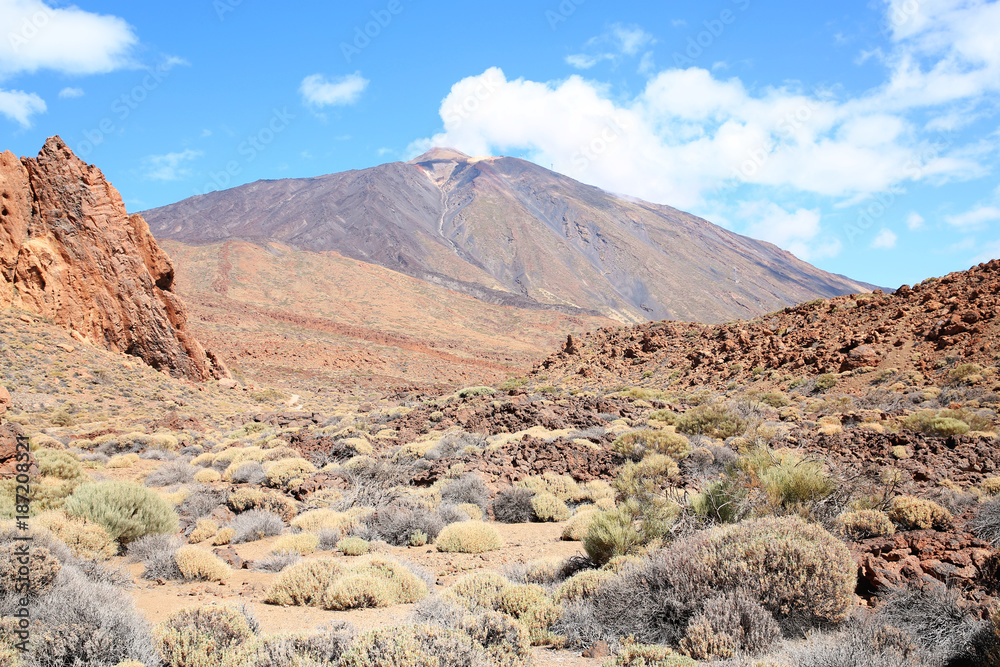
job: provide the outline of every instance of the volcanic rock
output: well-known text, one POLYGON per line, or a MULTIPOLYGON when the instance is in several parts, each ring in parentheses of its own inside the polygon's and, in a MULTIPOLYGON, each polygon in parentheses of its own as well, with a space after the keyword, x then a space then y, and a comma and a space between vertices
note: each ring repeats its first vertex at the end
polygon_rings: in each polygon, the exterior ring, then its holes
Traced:
POLYGON ((80 160, 58 136, 48 140, 37 158, 16 158, 10 151, 0 154, 0 307, 16 307, 47 318, 71 331, 75 339, 140 358, 154 368, 197 381, 226 376, 228 371, 213 361, 187 331, 187 314, 184 306, 173 292, 174 270, 169 258, 158 246, 142 216, 128 214, 120 194, 105 178, 99 169, 80 160))

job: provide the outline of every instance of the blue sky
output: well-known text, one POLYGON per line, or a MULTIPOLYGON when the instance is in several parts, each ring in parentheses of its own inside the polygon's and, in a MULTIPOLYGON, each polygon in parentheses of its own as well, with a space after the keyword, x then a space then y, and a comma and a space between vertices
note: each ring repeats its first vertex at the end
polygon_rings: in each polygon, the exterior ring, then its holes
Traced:
POLYGON ((346 3, 297 2, 283 6, 246 0, 211 0, 152 3, 82 1, 77 5, 41 0, 0 0, 0 148, 34 156, 48 135, 60 134, 79 155, 102 168, 134 211, 170 203, 199 193, 265 178, 306 177, 411 158, 431 145, 448 145, 471 153, 521 156, 605 189, 685 209, 742 233, 774 242, 822 268, 891 288, 1000 256, 1000 192, 997 181, 1000 68, 1000 3, 977 0, 887 0, 798 3, 726 0, 689 3, 577 0, 489 3, 382 0, 346 3))

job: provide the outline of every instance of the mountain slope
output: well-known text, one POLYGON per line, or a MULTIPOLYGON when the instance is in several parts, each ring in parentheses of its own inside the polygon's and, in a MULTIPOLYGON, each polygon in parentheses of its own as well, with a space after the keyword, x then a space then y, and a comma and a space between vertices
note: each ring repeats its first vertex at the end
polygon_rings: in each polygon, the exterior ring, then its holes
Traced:
POLYGON ((819 270, 772 245, 744 237, 672 208, 619 197, 516 158, 471 158, 453 150, 435 149, 412 161, 306 179, 263 181, 190 199, 145 213, 155 236, 191 243, 212 243, 233 238, 255 241, 274 240, 302 250, 335 252, 459 291, 491 303, 605 315, 627 321, 669 319, 720 321, 750 317, 806 300, 869 290, 869 286, 819 270))
POLYGON ((844 387, 866 387, 874 382, 953 381, 997 387, 1000 337, 1000 259, 982 265, 887 294, 879 292, 808 303, 748 321, 712 326, 688 323, 654 322, 627 328, 605 328, 571 340, 562 351, 547 358, 535 372, 548 382, 566 380, 572 385, 599 386, 622 382, 641 387, 662 388, 666 386, 722 388, 744 383, 776 387, 824 373, 844 387))
POLYGON ((141 215, 128 215, 119 192, 106 180, 100 170, 79 160, 59 137, 50 138, 36 158, 17 159, 9 150, 0 156, 0 308, 16 307, 43 316, 71 331, 77 340, 141 358, 152 367, 197 381, 226 374, 187 332, 187 315, 184 305, 173 292, 174 268, 168 257, 157 245, 141 215))
POLYGON ((606 318, 579 316, 483 303, 473 298, 378 266, 328 253, 301 252, 274 242, 255 244, 237 240, 194 246, 167 240, 162 245, 177 262, 177 289, 191 309, 191 325, 200 340, 205 341, 241 379, 306 395, 317 395, 342 390, 366 397, 371 390, 392 391, 415 385, 458 387, 495 383, 527 371, 566 337, 614 323, 606 318))

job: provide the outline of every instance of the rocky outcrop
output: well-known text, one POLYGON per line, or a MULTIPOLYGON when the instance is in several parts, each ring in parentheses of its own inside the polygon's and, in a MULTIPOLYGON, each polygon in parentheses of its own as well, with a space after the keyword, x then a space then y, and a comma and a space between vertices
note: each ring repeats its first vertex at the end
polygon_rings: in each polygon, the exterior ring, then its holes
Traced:
POLYGON ((157 244, 142 216, 128 214, 121 196, 98 169, 79 160, 59 137, 49 138, 38 157, 17 159, 11 152, 0 153, 0 307, 17 307, 47 318, 69 330, 80 341, 141 358, 151 366, 177 376, 199 381, 227 375, 225 368, 203 349, 188 332, 186 308, 173 292, 174 270, 170 260, 157 244))

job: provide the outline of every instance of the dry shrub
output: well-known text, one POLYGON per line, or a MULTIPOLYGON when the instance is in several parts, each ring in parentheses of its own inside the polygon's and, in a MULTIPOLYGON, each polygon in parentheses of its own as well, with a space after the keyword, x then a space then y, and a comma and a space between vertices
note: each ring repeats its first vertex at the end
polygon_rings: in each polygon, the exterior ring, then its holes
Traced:
POLYGON ((670 430, 644 429, 627 433, 618 437, 612 444, 611 450, 635 461, 641 460, 649 454, 660 454, 669 456, 676 461, 684 460, 692 451, 690 443, 686 437, 670 430))
POLYGON ((320 604, 324 609, 341 610, 374 607, 379 607, 416 602, 428 594, 427 585, 403 565, 395 561, 379 557, 368 557, 353 566, 329 585, 320 600, 320 604))
POLYGON ((226 527, 219 530, 217 534, 214 537, 212 541, 213 546, 220 546, 232 544, 237 535, 237 533, 235 529, 231 527, 226 527))
POLYGON ((308 555, 315 552, 319 545, 319 536, 308 533, 299 533, 301 534, 287 535, 283 536, 277 540, 273 546, 274 553, 296 553, 303 556, 308 555))
POLYGON ((291 521, 292 527, 305 531, 314 531, 327 530, 336 531, 343 535, 349 534, 358 527, 358 512, 353 511, 345 512, 339 512, 329 509, 317 509, 300 514, 291 521))
POLYGON ((449 482, 444 485, 441 490, 442 501, 457 505, 470 504, 475 505, 480 508, 482 514, 488 510, 491 493, 489 489, 478 474, 470 473, 449 482))
POLYGON ((208 667, 212 665, 225 665, 231 654, 239 652, 253 637, 259 626, 246 610, 229 607, 203 606, 176 612, 156 628, 155 635, 165 667, 208 667))
POLYGON ((952 515, 948 510, 931 501, 911 496, 897 496, 891 503, 888 514, 889 518, 906 530, 924 530, 933 529, 942 531, 950 529, 952 522, 952 515))
POLYGON ((106 560, 118 554, 118 544, 100 524, 86 519, 74 519, 61 512, 45 512, 34 519, 35 525, 45 529, 52 533, 72 551, 74 555, 83 560, 106 560))
POLYGON ((978 509, 974 517, 970 523, 970 528, 976 536, 996 547, 1000 542, 1000 498, 994 498, 982 504, 978 509))
POLYGON ((230 522, 229 526, 235 533, 232 539, 232 544, 237 544, 255 541, 280 534, 284 529, 285 525, 279 516, 270 512, 251 510, 238 515, 230 522))
POLYGON ((34 545, 27 549, 28 553, 26 557, 21 550, 25 545, 22 543, 7 543, 0 546, 0 597, 5 595, 15 598, 40 596, 52 588, 62 567, 60 561, 47 548, 34 545), (27 564, 21 561, 26 558, 27 564))
POLYGON ((176 551, 174 558, 180 571, 186 580, 222 581, 231 575, 231 568, 216 555, 193 546, 183 546, 176 551))
POLYGON ((541 522, 559 522, 568 520, 572 515, 571 511, 563 501, 551 493, 543 491, 535 494, 531 500, 531 504, 535 520, 541 522))
POLYGON ((489 571, 483 571, 465 575, 453 584, 448 591, 470 610, 474 612, 477 608, 492 609, 496 607, 500 592, 512 583, 500 574, 489 571))
POLYGON ((534 496, 534 492, 526 488, 518 487, 509 487, 497 493, 492 505, 494 516, 497 521, 503 523, 526 523, 532 520, 534 513, 531 501, 534 496))
POLYGON ((194 544, 202 542, 216 535, 219 530, 219 524, 215 521, 211 519, 199 519, 194 529, 188 537, 188 542, 194 544))
MULTIPOLYGON (((111 457, 106 465, 107 468, 114 469, 125 469, 130 468, 140 460, 138 454, 132 453, 122 454, 111 457)), ((154 486, 152 483, 150 486, 154 486)))
POLYGON ((703 435, 714 438, 724 439, 740 435, 747 429, 747 422, 734 412, 719 404, 710 404, 696 407, 676 418, 675 423, 678 432, 690 435, 703 435))
POLYGON ((194 474, 193 479, 195 482, 202 483, 213 483, 221 480, 221 476, 217 471, 210 469, 202 469, 194 474))
POLYGON ((683 653, 697 660, 709 660, 715 658, 731 658, 738 654, 760 655, 770 650, 781 638, 781 630, 771 614, 758 603, 740 593, 728 593, 708 600, 703 607, 689 622, 684 638, 680 642, 680 648, 683 653))
POLYGON ((588 532, 597 510, 589 505, 588 507, 578 509, 569 520, 562 533, 562 539, 569 541, 582 541, 588 532))
POLYGON ((409 545, 414 534, 418 532, 432 539, 441 534, 444 523, 438 512, 422 502, 412 499, 401 499, 378 509, 367 516, 364 520, 366 528, 362 536, 372 539, 379 539, 395 546, 409 545))
POLYGON ((437 537, 436 544, 439 551, 446 552, 469 553, 480 553, 501 549, 504 543, 495 527, 481 521, 470 521, 451 524, 443 529, 437 537))
POLYGON ((265 464, 264 469, 268 486, 275 488, 288 489, 301 485, 305 480, 316 472, 316 467, 307 460, 300 458, 287 458, 265 464))
POLYGON ((887 514, 879 510, 860 510, 853 512, 846 512, 840 515, 837 520, 841 534, 856 540, 889 536, 895 534, 895 527, 887 514))
MULTIPOLYGON (((193 481, 198 470, 182 458, 164 465, 149 473, 145 479, 145 485, 149 487, 164 487, 188 483, 193 481)), ((136 455, 130 454, 126 456, 134 456, 136 455)))
POLYGON ((584 570, 573 575, 559 586, 554 593, 553 600, 558 604, 592 597, 603 585, 614 579, 615 575, 611 572, 604 570, 584 570))
POLYGON ((476 645, 467 633, 434 625, 420 625, 375 630, 359 637, 352 648, 343 655, 340 662, 341 667, 424 667, 433 665, 437 667, 468 667, 482 664, 485 657, 482 647, 476 645))
POLYGON ((334 560, 323 559, 321 560, 307 560, 283 571, 268 591, 265 600, 269 604, 306 606, 307 605, 318 606, 321 597, 326 590, 346 569, 334 560))

